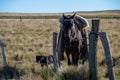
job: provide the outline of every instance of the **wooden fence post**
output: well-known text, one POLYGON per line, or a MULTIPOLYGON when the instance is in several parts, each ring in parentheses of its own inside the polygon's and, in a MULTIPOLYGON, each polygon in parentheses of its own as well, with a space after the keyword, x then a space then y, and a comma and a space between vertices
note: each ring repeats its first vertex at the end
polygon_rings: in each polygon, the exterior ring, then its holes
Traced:
POLYGON ((89 33, 90 33, 87 29, 86 31, 86 35, 87 41, 86 39, 87 43, 87 49, 89 53, 89 33))
POLYGON ((6 53, 4 47, 5 47, 4 44, 0 38, 0 44, 2 52, 2 55, 5 67, 9 66, 8 65, 6 57, 6 53))
POLYGON ((105 53, 106 60, 107 68, 108 72, 109 80, 115 80, 115 77, 113 69, 113 65, 112 54, 110 48, 110 46, 107 34, 105 33, 107 32, 102 32, 104 31, 100 32, 99 31, 100 38, 102 42, 105 53))
POLYGON ((89 35, 89 51, 88 55, 89 65, 89 73, 90 71, 89 75, 89 79, 92 80, 97 80, 98 78, 98 76, 97 73, 98 75, 97 70, 97 61, 96 57, 97 47, 96 48, 97 44, 98 35, 99 27, 99 21, 101 20, 97 19, 93 19, 92 22, 92 29, 89 35))
POLYGON ((22 16, 20 16, 20 22, 22 22, 22 16))
POLYGON ((54 63, 54 69, 58 71, 59 67, 58 56, 57 46, 56 48, 57 44, 57 33, 55 31, 53 34, 53 51, 54 63))
POLYGON ((63 51, 61 51, 62 38, 62 32, 63 28, 61 28, 58 38, 57 49, 58 53, 59 65, 60 68, 60 60, 63 59, 64 59, 64 55, 63 51))

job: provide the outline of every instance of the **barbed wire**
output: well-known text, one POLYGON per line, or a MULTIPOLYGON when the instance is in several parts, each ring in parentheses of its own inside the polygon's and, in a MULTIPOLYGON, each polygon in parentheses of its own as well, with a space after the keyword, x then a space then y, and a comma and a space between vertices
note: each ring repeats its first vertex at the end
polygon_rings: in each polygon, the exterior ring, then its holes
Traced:
MULTIPOLYGON (((0 34, 3 34, 3 33, 10 33, 10 34, 33 34, 33 35, 37 33, 37 34, 39 34, 39 35, 52 35, 52 33, 40 33, 40 32, 36 32, 35 30, 34 32, 15 32, 14 31, 12 32, 12 31, 0 31, 0 34), (34 34, 33 33, 34 33, 34 34)), ((59 32, 58 32, 59 33, 59 32)))
MULTIPOLYGON (((47 45, 35 44, 30 45, 22 44, 24 45, 17 44, 19 45, 12 44, 8 44, 10 45, 5 45, 11 47, 11 46, 14 47, 12 46, 18 47, 16 46, 20 47, 24 46, 22 47, 41 47, 39 48, 48 47, 53 47, 52 43, 51 45, 47 45)), ((77 47, 73 45, 72 45, 72 47, 77 47)), ((68 47, 66 46, 61 46, 64 47, 68 47)), ((86 45, 89 46, 89 44, 86 45)))
POLYGON ((29 45, 23 44, 24 45, 16 44, 18 45, 14 44, 8 44, 5 46, 18 46, 31 47, 54 47, 51 45, 47 45, 45 46, 46 45, 36 44, 29 45))

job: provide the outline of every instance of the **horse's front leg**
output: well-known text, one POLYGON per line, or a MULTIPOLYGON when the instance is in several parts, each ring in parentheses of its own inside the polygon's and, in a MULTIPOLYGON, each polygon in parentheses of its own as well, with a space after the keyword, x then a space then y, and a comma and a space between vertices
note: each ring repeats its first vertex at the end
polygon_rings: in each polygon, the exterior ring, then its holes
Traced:
POLYGON ((77 57, 74 53, 72 56, 72 63, 74 66, 78 66, 78 57, 77 59, 78 55, 77 57))
POLYGON ((70 53, 68 53, 66 52, 67 57, 68 61, 68 65, 72 65, 72 63, 70 57, 70 53))

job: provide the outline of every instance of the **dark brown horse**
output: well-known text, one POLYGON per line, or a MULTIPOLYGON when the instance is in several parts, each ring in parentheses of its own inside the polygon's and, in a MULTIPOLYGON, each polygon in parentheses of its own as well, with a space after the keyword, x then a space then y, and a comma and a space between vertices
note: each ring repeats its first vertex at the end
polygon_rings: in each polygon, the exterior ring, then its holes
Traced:
POLYGON ((73 15, 69 15, 65 16, 63 13, 64 21, 63 20, 62 34, 62 45, 64 49, 64 50, 66 53, 68 61, 68 65, 78 65, 78 61, 81 55, 81 48, 83 48, 83 44, 82 46, 83 40, 82 35, 80 30, 78 28, 75 22, 75 18, 74 20, 75 14, 73 15))

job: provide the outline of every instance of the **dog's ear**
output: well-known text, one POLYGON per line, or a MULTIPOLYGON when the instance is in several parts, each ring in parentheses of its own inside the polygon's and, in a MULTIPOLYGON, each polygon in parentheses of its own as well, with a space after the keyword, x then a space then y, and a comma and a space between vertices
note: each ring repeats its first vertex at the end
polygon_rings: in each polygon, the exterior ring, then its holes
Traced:
POLYGON ((54 58, 51 54, 49 57, 49 61, 52 62, 54 61, 54 58))
POLYGON ((53 63, 54 61, 54 57, 52 55, 53 63))

